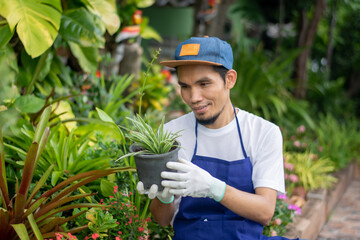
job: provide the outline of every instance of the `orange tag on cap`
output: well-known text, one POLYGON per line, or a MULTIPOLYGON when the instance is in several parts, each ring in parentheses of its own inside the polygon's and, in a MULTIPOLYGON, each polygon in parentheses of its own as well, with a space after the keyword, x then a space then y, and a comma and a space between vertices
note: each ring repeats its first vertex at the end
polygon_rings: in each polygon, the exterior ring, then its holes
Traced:
POLYGON ((194 55, 198 55, 200 47, 200 44, 186 44, 182 46, 179 56, 185 56, 194 55))

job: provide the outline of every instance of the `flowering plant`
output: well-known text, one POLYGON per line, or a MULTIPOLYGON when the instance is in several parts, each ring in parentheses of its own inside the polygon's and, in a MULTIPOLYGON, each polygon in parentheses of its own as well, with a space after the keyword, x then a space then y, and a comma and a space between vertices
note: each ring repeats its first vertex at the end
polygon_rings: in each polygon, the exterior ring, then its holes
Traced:
POLYGON ((143 240, 147 239, 150 232, 148 228, 148 222, 152 220, 150 218, 142 219, 137 213, 137 209, 130 200, 130 196, 133 193, 124 193, 118 192, 118 187, 114 186, 113 196, 109 196, 109 198, 100 200, 100 204, 104 204, 104 208, 93 208, 88 211, 85 218, 90 221, 88 224, 90 232, 83 239, 109 239, 120 240, 124 239, 128 240, 135 239, 143 240))
POLYGON ((286 234, 286 226, 294 220, 292 220, 295 215, 301 215, 301 208, 296 205, 289 204, 286 202, 287 198, 286 194, 282 194, 284 195, 279 195, 276 204, 274 215, 269 225, 265 226, 263 230, 263 234, 267 236, 282 236, 285 232, 286 234))

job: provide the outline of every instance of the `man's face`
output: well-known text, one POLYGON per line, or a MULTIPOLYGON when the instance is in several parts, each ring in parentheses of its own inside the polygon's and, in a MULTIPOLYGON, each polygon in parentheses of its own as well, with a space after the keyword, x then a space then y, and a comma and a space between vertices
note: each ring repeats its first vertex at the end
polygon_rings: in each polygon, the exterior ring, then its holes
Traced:
POLYGON ((198 121, 202 124, 210 128, 214 128, 221 127, 221 123, 224 119, 224 116, 228 115, 230 110, 230 114, 234 114, 231 106, 229 94, 230 94, 229 88, 220 75, 220 74, 214 71, 212 66, 202 65, 190 65, 188 66, 178 66, 178 72, 179 84, 181 88, 181 95, 186 104, 192 109, 198 121))

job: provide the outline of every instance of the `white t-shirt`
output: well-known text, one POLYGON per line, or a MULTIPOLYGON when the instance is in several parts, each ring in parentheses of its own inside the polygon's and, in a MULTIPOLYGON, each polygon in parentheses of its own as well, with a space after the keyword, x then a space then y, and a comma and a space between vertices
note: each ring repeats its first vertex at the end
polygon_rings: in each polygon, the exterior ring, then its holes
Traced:
MULTIPOLYGON (((281 132, 278 126, 264 119, 240 109, 236 109, 238 110, 237 116, 239 123, 243 142, 246 153, 250 158, 253 168, 252 179, 254 188, 261 187, 267 187, 278 191, 278 193, 285 193, 284 173, 283 164, 283 142, 281 132)), ((218 129, 210 129, 198 123, 198 138, 197 155, 211 157, 229 161, 240 160, 244 159, 237 127, 236 120, 234 119, 230 123, 223 127, 218 129)), ((182 130, 178 139, 182 147, 179 152, 179 157, 191 161, 194 152, 195 142, 195 117, 193 111, 165 124, 165 129, 173 133, 182 130)), ((180 202, 179 199, 175 201, 176 213, 180 202)))

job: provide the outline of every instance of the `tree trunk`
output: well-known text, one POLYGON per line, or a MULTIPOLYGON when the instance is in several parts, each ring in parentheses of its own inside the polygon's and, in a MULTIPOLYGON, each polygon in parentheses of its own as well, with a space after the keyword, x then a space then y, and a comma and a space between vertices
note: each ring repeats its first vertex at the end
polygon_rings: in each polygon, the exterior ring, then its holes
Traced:
POLYGON ((304 48, 303 52, 300 55, 297 59, 295 64, 296 82, 295 97, 300 98, 305 98, 306 94, 307 80, 307 69, 306 67, 307 61, 311 54, 311 48, 315 38, 318 25, 321 18, 323 12, 326 7, 326 0, 316 0, 315 10, 312 18, 310 24, 307 23, 307 13, 301 9, 300 15, 301 13, 301 26, 298 43, 298 48, 304 48))
POLYGON ((326 60, 326 75, 327 73, 326 79, 329 80, 331 73, 331 65, 333 52, 334 44, 334 34, 337 21, 337 17, 336 13, 337 9, 336 10, 337 2, 338 1, 333 1, 333 3, 331 11, 331 19, 330 30, 328 38, 329 43, 328 41, 326 60))

